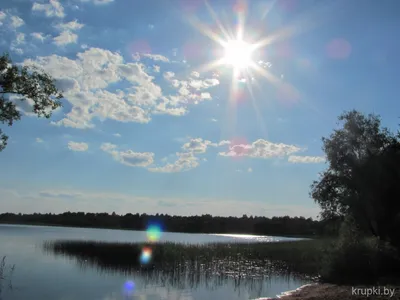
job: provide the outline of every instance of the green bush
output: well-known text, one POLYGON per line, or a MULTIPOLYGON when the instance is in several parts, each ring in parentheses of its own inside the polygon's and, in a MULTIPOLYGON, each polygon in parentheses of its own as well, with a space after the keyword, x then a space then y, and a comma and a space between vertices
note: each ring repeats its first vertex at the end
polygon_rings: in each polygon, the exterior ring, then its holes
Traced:
POLYGON ((377 239, 373 238, 367 238, 361 234, 354 221, 350 219, 346 219, 341 228, 338 240, 334 242, 333 247, 327 251, 321 264, 321 279, 328 282, 342 284, 367 284, 376 282, 379 277, 379 243, 377 239))
POLYGON ((321 266, 321 279, 328 282, 342 284, 370 284, 379 282, 384 283, 392 283, 397 281, 400 273, 400 261, 397 250, 388 243, 381 241, 375 237, 367 237, 361 233, 353 219, 347 218, 342 225, 338 240, 334 242, 332 248, 325 253, 321 266))

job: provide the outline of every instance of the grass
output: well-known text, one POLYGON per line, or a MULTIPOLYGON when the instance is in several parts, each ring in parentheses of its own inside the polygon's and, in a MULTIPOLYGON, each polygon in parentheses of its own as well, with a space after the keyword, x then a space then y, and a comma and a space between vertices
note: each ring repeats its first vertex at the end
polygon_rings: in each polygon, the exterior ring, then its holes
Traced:
POLYGON ((10 289, 12 289, 12 285, 11 278, 13 274, 15 267, 15 265, 10 266, 6 264, 6 258, 4 255, 0 261, 0 298, 1 300, 1 295, 4 288, 4 283, 7 283, 7 287, 10 289))
POLYGON ((145 243, 110 243, 91 241, 60 241, 46 242, 44 246, 45 250, 58 254, 76 258, 81 263, 94 265, 110 269, 125 270, 154 269, 167 271, 182 267, 197 270, 225 275, 234 274, 241 274, 245 276, 264 276, 273 273, 296 273, 300 275, 317 276, 319 271, 319 263, 326 248, 330 245, 331 240, 312 240, 258 243, 220 243, 197 245, 166 243, 149 244, 145 243), (152 248, 152 259, 150 264, 141 266, 139 258, 144 245, 152 248))

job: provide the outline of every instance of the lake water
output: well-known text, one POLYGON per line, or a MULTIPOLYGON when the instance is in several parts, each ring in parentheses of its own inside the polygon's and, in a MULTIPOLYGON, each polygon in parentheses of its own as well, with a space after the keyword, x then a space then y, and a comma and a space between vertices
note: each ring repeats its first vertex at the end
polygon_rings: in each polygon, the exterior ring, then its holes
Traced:
MULTIPOLYGON (((12 277, 13 290, 4 286, 0 299, 5 300, 47 300, 125 300, 129 299, 140 300, 201 300, 228 299, 232 300, 253 299, 260 297, 273 297, 285 291, 295 289, 310 282, 303 279, 280 275, 273 275, 268 278, 248 281, 244 280, 209 278, 195 280, 174 278, 170 281, 178 284, 166 284, 152 276, 137 273, 129 274, 101 269, 80 264, 74 259, 52 255, 43 251, 43 242, 62 239, 71 240, 94 240, 114 242, 146 242, 146 232, 135 231, 37 226, 11 225, 0 225, 0 258, 6 255, 6 263, 16 265, 12 277), (123 285, 128 281, 133 281, 135 285, 135 293, 127 297, 123 292, 123 285)), ((258 242, 292 240, 289 238, 252 236, 248 235, 224 235, 202 234, 164 233, 160 240, 182 243, 239 242, 258 242)))

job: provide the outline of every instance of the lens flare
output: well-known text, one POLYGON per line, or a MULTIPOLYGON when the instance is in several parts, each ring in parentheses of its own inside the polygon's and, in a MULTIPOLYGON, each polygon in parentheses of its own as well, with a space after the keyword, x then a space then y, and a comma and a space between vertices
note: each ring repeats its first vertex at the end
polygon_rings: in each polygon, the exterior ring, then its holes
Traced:
POLYGON ((352 49, 350 43, 343 39, 339 38, 337 39, 331 40, 327 46, 327 53, 330 58, 337 59, 345 59, 349 57, 352 49))
POLYGON ((150 224, 147 229, 146 234, 147 232, 147 239, 152 242, 157 242, 161 238, 162 232, 161 226, 158 224, 150 224))
POLYGON ((133 281, 129 280, 125 282, 123 287, 123 291, 126 296, 130 296, 134 293, 135 287, 135 283, 133 281))
POLYGON ((142 252, 140 258, 140 262, 143 264, 148 264, 150 262, 152 254, 152 249, 148 247, 144 247, 142 250, 142 252))

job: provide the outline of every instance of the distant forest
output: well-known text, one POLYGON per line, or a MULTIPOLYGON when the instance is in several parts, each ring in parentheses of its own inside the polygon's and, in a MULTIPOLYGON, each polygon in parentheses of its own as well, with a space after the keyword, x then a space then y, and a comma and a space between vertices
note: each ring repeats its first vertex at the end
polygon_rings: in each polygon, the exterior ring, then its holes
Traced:
POLYGON ((196 233, 228 233, 266 235, 303 236, 311 236, 336 235, 341 222, 339 219, 326 221, 318 221, 311 218, 285 216, 268 218, 264 217, 256 217, 244 215, 241 217, 214 217, 210 215, 194 216, 173 216, 162 214, 151 215, 143 214, 133 214, 129 213, 125 215, 102 213, 66 212, 61 214, 42 214, 38 213, 30 214, 20 214, 6 213, 0 214, 0 223, 17 224, 46 225, 76 227, 105 228, 114 229, 141 230, 146 230, 147 225, 151 222, 157 222, 163 225, 163 231, 173 232, 196 233))

